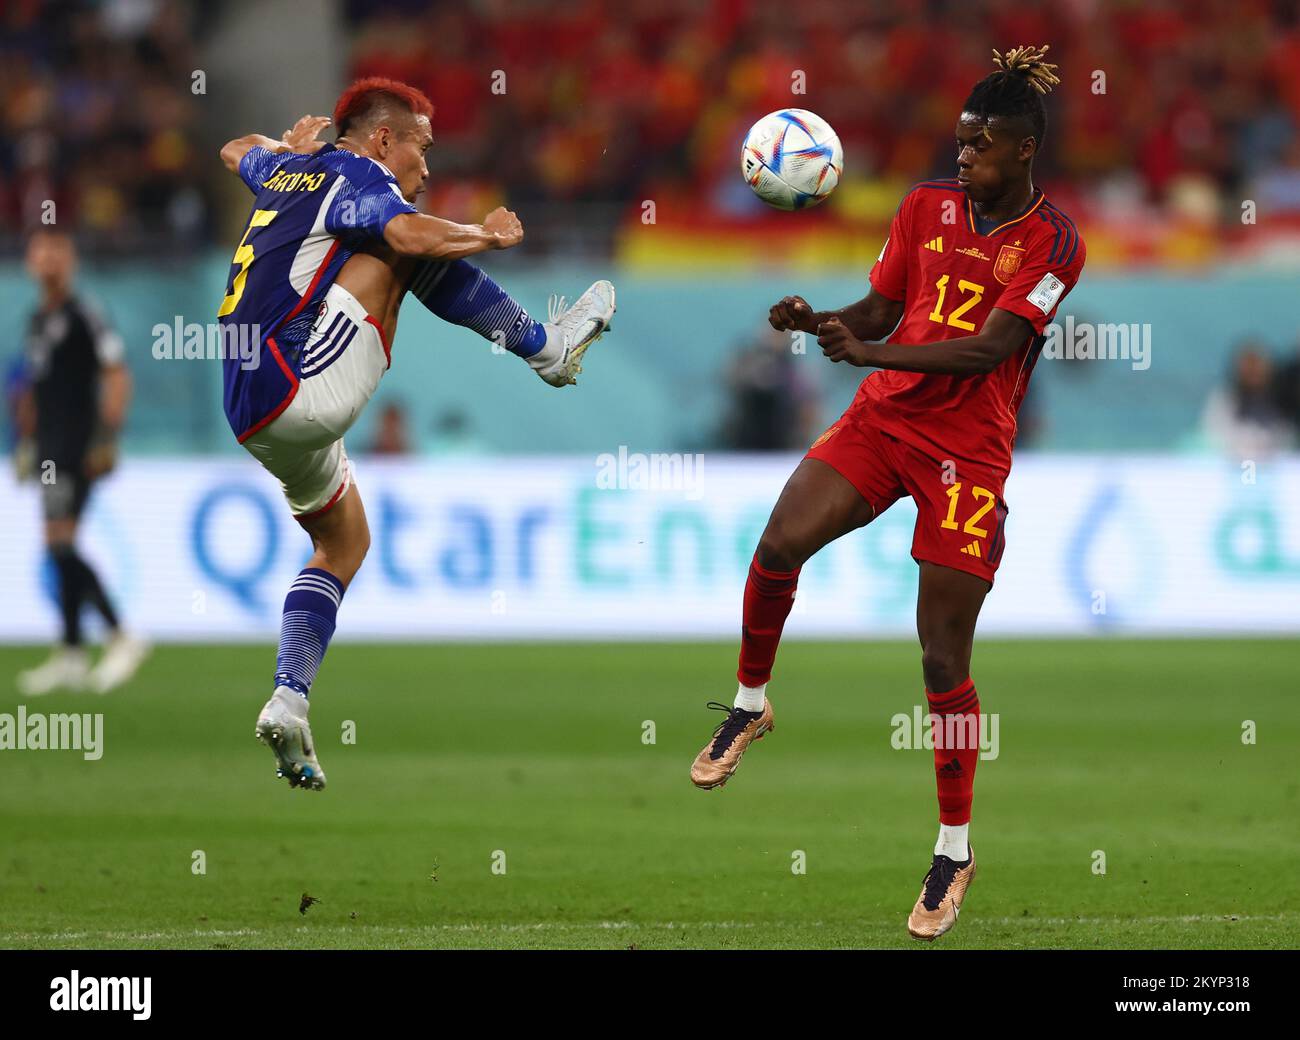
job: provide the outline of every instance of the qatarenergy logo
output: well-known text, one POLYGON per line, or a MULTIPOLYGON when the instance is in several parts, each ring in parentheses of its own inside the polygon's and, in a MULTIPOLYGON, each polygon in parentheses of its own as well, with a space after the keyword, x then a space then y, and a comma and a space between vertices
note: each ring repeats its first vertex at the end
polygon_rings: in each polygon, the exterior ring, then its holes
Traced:
POLYGON ((67 977, 61 976, 51 980, 50 1008, 55 1011, 130 1011, 133 1019, 139 1021, 148 1020, 151 1015, 151 977, 83 977, 74 969, 67 977))
POLYGON ((29 713, 25 705, 19 705, 16 714, 0 713, 0 751, 25 750, 82 751, 84 760, 97 762, 103 755, 103 714, 59 714, 29 713))

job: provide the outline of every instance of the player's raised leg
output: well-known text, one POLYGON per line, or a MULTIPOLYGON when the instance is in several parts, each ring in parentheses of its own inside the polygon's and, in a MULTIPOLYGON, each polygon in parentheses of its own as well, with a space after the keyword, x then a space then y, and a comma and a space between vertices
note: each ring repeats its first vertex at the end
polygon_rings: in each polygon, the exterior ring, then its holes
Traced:
POLYGON ((594 283, 570 307, 562 296, 552 296, 546 323, 537 321, 486 273, 464 260, 417 262, 407 287, 435 316, 470 329, 527 361, 543 380, 554 386, 572 385, 581 369, 581 360, 588 348, 608 330, 616 308, 614 287, 607 280, 594 283))
POLYGON ((691 769, 691 781, 703 790, 721 786, 734 774, 747 747, 773 728, 772 711, 766 692, 782 631, 793 603, 799 572, 804 562, 831 541, 870 522, 874 510, 850 481, 820 459, 805 458, 788 480, 761 537, 747 578, 743 602, 742 635, 738 671, 739 687, 732 707, 710 704, 728 714, 696 758, 691 769))
POLYGON ((313 540, 314 551, 306 566, 292 582, 284 603, 273 694, 259 715, 255 735, 274 750, 279 775, 288 779, 291 786, 321 791, 327 781, 316 755, 308 719, 309 693, 335 628, 336 618, 345 590, 360 567, 369 546, 369 530, 361 498, 355 487, 349 487, 327 511, 314 516, 298 518, 313 540))
POLYGON ((927 699, 933 722, 934 758, 939 807, 939 831, 931 865, 908 921, 908 931, 917 939, 934 940, 954 925, 977 866, 968 838, 975 772, 979 754, 979 699, 969 671, 976 620, 991 584, 982 577, 929 562, 921 562, 917 618, 927 699))

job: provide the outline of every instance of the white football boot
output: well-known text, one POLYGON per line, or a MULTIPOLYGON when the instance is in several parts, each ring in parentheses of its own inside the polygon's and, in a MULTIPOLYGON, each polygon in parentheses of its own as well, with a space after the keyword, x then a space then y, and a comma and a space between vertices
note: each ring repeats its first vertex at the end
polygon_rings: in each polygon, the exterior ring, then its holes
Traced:
POLYGON ((107 641, 102 657, 90 674, 90 688, 101 694, 106 693, 131 679, 151 651, 150 645, 143 640, 120 631, 107 641))
POLYGON ((80 691, 86 688, 90 675, 88 656, 84 648, 61 645, 55 648, 47 660, 36 667, 17 674, 16 685, 23 696, 42 696, 61 690, 80 691))
POLYGON ((279 686, 263 708, 256 723, 255 736, 272 749, 277 761, 277 776, 288 779, 290 786, 319 791, 326 787, 326 777, 315 755, 314 744, 307 718, 309 707, 309 701, 288 687, 279 686))
POLYGON ((576 375, 582 371, 581 360, 588 347, 608 331, 616 308, 614 286, 608 281, 602 280, 594 283, 569 307, 564 296, 551 295, 548 305, 548 320, 544 325, 547 335, 546 343, 538 352, 526 360, 542 379, 552 386, 560 387, 576 384, 576 375))

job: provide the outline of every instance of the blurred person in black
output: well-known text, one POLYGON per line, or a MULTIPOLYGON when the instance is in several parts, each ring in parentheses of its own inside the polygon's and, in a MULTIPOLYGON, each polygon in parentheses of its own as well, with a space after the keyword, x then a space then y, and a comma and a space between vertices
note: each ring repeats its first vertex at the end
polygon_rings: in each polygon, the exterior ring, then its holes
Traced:
POLYGON ((122 340, 97 311, 72 290, 77 253, 69 235, 49 229, 37 231, 29 240, 26 258, 27 271, 40 288, 40 302, 30 317, 27 338, 27 387, 18 408, 20 431, 28 445, 14 454, 22 476, 34 476, 40 482, 46 545, 57 571, 63 635, 47 662, 18 676, 19 690, 29 697, 62 689, 106 692, 131 678, 147 653, 146 643, 127 634, 95 571, 78 552, 75 544, 78 525, 94 482, 114 467, 117 435, 124 421, 131 393, 122 340), (104 651, 93 670, 82 642, 81 609, 88 604, 101 615, 109 632, 104 651))
POLYGON ((1295 433, 1277 402, 1273 362, 1262 343, 1248 338, 1240 344, 1234 353, 1227 381, 1213 390, 1202 412, 1202 429, 1211 446, 1241 460, 1264 458, 1286 450, 1293 444, 1295 433))
POLYGON ((1282 361, 1276 369, 1274 384, 1274 398, 1283 418, 1289 425, 1293 435, 1300 443, 1300 341, 1298 341, 1289 358, 1282 361))
POLYGON ((819 408, 815 390, 800 370, 788 335, 766 330, 755 341, 741 349, 732 360, 725 378, 729 400, 721 436, 724 448, 744 452, 789 451, 799 449, 811 441, 819 429, 819 408))

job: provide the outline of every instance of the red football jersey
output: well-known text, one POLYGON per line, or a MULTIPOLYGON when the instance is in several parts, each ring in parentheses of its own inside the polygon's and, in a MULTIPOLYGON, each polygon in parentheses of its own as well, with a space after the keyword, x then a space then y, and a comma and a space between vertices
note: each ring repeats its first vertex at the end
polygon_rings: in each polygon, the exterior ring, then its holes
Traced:
POLYGON ((955 180, 921 182, 902 200, 870 280, 875 291, 906 304, 903 316, 889 343, 921 344, 977 334, 995 306, 1025 318, 1034 327, 1024 344, 989 374, 962 376, 879 370, 864 379, 853 404, 882 430, 939 460, 951 459, 992 468, 1004 477, 1009 470, 1018 409, 1043 343, 1043 331, 1080 275, 1087 252, 1074 223, 1038 190, 1025 213, 981 233, 970 201, 955 180))

